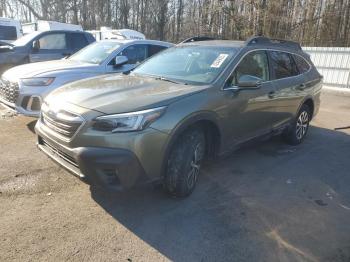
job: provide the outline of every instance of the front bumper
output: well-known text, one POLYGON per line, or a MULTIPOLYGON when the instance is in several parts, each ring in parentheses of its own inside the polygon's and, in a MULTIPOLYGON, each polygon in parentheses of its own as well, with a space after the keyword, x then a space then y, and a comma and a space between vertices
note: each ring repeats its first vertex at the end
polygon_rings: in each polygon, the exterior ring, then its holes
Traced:
POLYGON ((27 102, 25 107, 21 105, 24 104, 23 97, 18 98, 16 103, 12 103, 8 101, 7 101, 0 96, 0 103, 18 113, 19 114, 31 117, 39 117, 40 115, 40 109, 42 102, 42 98, 39 96, 35 95, 33 96, 29 96, 25 97, 28 102, 27 102), (35 106, 33 106, 33 101, 35 101, 35 106))
POLYGON ((162 166, 164 159, 164 149, 169 136, 155 129, 149 128, 141 132, 121 133, 109 133, 103 134, 89 129, 89 124, 86 124, 74 137, 71 141, 65 141, 56 136, 41 120, 38 120, 35 130, 38 136, 38 148, 56 162, 77 176, 88 180, 93 184, 109 188, 114 190, 118 190, 132 187, 136 185, 155 181, 160 179, 162 174, 162 166))
POLYGON ((39 117, 40 113, 40 110, 43 99, 49 92, 47 87, 29 87, 23 86, 19 83, 11 83, 11 87, 6 87, 6 92, 12 94, 11 98, 4 96, 2 96, 0 91, 0 102, 6 106, 14 110, 18 113, 27 116, 35 117, 39 117))
POLYGON ((87 181, 92 185, 102 186, 103 187, 114 191, 118 191, 132 187, 147 182, 144 170, 137 158, 132 152, 124 149, 117 149, 97 147, 82 147, 71 149, 64 147, 53 142, 38 136, 38 148, 56 162, 75 175, 87 181))

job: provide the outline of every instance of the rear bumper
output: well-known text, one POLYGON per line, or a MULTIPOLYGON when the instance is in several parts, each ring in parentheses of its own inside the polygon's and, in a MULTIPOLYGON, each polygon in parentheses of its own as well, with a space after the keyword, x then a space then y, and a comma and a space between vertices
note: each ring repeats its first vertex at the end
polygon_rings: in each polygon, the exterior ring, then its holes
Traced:
POLYGON ((143 168, 135 155, 130 151, 123 149, 117 149, 94 147, 83 147, 70 149, 56 143, 45 138, 38 136, 38 148, 56 162, 75 175, 87 181, 93 185, 101 186, 114 191, 118 191, 132 187, 146 182, 147 180, 143 168))

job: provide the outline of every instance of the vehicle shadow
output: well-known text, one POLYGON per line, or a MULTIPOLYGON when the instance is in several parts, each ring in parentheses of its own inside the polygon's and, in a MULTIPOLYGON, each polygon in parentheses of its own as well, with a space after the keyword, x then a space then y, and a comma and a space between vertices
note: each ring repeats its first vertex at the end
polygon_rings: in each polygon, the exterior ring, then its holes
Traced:
POLYGON ((109 193, 91 186, 91 197, 117 221, 167 258, 174 261, 337 261, 341 250, 344 260, 338 261, 350 261, 350 247, 344 244, 350 242, 350 228, 347 223, 350 211, 342 208, 338 205, 350 206, 350 181, 349 170, 350 134, 311 126, 309 135, 302 145, 295 147, 285 145, 278 137, 243 148, 206 166, 203 171, 197 187, 190 197, 183 199, 169 198, 161 188, 146 186, 122 193, 109 193), (325 236, 328 232, 332 237, 332 244, 325 236), (325 207, 317 204, 319 199, 326 203, 325 207), (332 192, 332 199, 326 197, 326 192, 332 192))

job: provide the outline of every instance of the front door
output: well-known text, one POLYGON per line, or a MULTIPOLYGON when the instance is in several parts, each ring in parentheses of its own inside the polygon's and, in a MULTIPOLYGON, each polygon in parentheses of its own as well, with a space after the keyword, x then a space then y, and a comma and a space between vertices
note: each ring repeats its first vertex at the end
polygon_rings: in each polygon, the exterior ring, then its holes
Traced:
POLYGON ((51 33, 43 35, 38 39, 36 40, 39 42, 39 46, 35 49, 33 48, 30 55, 30 62, 37 62, 51 60, 55 60, 60 59, 68 55, 69 51, 67 46, 66 35, 65 33, 51 33))
POLYGON ((129 71, 133 70, 136 66, 145 60, 148 56, 148 48, 146 44, 135 44, 127 47, 118 54, 120 56, 125 56, 129 59, 128 63, 123 66, 123 71, 129 71))
POLYGON ((226 85, 226 90, 224 90, 224 103, 226 103, 225 116, 224 124, 229 132, 227 135, 229 141, 231 141, 235 144, 269 132, 270 132, 273 124, 276 120, 274 98, 275 89, 273 85, 270 81, 270 74, 268 58, 266 51, 254 51, 247 54, 241 61, 233 72, 226 85), (243 88, 237 91, 228 90, 232 87, 237 87, 241 76, 248 76, 246 75, 261 78, 261 84, 256 87, 243 88))

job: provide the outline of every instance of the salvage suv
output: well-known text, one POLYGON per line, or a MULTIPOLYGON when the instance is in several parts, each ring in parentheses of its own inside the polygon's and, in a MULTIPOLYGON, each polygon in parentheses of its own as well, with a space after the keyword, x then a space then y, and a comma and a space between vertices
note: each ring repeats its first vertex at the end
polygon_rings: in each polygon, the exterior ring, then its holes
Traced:
POLYGON ((40 118, 35 128, 38 135, 38 147, 57 162, 78 176, 87 179, 90 183, 104 186, 111 189, 123 189, 145 181, 163 181, 166 190, 171 194, 177 196, 187 196, 194 190, 199 175, 203 160, 226 153, 247 141, 263 136, 281 134, 288 144, 297 145, 303 141, 307 133, 310 120, 315 116, 319 109, 322 78, 312 63, 308 55, 303 52, 299 44, 288 41, 274 40, 263 37, 254 37, 245 42, 229 41, 200 41, 181 44, 166 50, 141 64, 129 75, 101 76, 68 84, 52 92, 45 100, 40 118))

